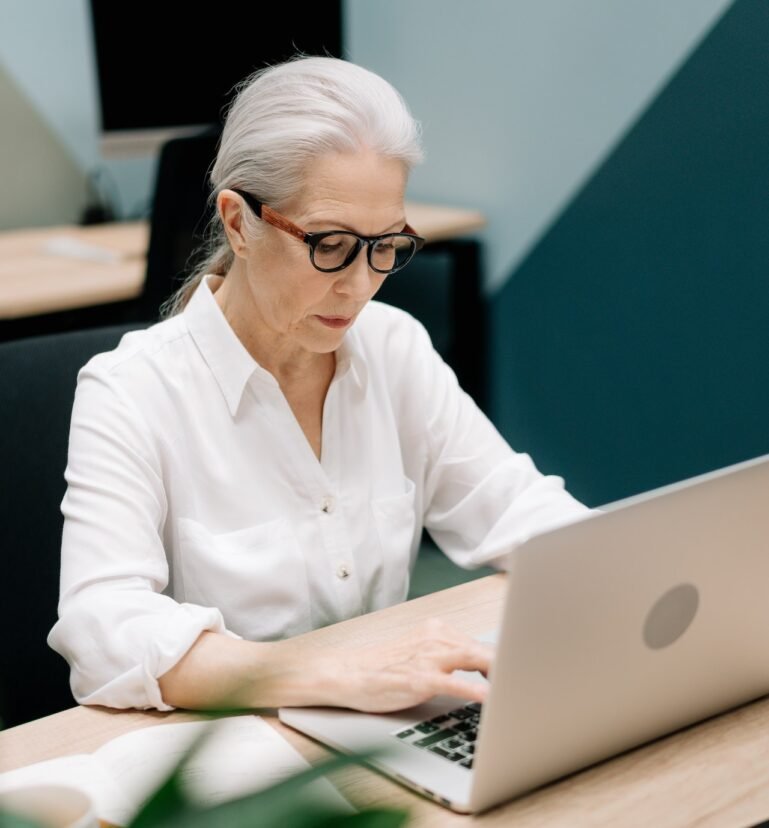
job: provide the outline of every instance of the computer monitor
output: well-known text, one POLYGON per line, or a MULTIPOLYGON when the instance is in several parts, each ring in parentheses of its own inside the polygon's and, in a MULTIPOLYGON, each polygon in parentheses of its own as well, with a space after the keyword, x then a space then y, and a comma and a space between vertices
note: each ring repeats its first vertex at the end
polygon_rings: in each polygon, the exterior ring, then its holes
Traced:
POLYGON ((116 3, 112 0, 89 0, 101 119, 101 150, 107 158, 154 154, 169 138, 191 133, 223 121, 223 111, 230 99, 235 85, 261 66, 286 59, 297 52, 342 56, 341 0, 303 6, 299 14, 294 6, 270 5, 268 21, 264 6, 246 2, 219 8, 170 0, 160 7, 156 0, 134 0, 130 3, 116 3))

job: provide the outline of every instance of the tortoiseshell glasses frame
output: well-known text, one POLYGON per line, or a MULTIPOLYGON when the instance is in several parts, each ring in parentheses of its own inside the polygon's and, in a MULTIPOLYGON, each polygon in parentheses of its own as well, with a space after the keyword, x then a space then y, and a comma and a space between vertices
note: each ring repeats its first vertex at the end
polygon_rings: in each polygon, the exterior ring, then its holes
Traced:
POLYGON ((247 192, 239 189, 232 190, 243 198, 257 217, 308 245, 311 264, 322 273, 336 273, 348 267, 356 258, 362 247, 366 246, 369 267, 377 273, 388 275, 404 268, 425 243, 425 239, 420 237, 407 223, 401 232, 384 234, 377 236, 363 236, 348 230, 334 230, 319 232, 307 232, 247 192))

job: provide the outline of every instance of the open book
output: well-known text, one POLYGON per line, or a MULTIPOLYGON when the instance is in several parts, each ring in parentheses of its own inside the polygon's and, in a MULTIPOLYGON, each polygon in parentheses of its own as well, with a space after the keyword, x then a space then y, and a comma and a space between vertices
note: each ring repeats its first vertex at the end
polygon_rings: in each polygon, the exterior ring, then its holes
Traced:
MULTIPOLYGON (((246 715, 216 720, 151 726, 115 738, 92 753, 67 756, 23 767, 0 775, 0 790, 36 783, 64 784, 80 788, 92 798, 99 819, 117 825, 126 825, 151 793, 171 771, 205 727, 212 730, 185 769, 184 784, 191 799, 202 804, 214 804, 265 788, 309 767, 304 758, 258 716, 246 715)), ((328 780, 320 779, 308 785, 307 791, 314 801, 348 812, 354 810, 328 780)))

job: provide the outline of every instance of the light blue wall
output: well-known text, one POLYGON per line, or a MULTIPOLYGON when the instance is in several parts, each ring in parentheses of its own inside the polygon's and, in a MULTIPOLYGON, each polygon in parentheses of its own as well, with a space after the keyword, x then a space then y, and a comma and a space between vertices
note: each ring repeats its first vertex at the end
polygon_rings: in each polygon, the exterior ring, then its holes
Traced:
POLYGON ((60 138, 83 169, 98 160, 98 115, 96 99, 96 81, 92 61, 87 0, 0 0, 0 59, 17 84, 60 138))
MULTIPOLYGON (((119 217, 132 216, 147 210, 155 169, 155 159, 146 157, 124 160, 104 160, 99 151, 99 115, 95 60, 91 38, 89 0, 0 0, 0 68, 8 73, 84 172, 98 174, 98 185, 105 195, 115 201, 119 217)), ((0 171, 4 163, 12 163, 12 159, 0 159, 0 171)))
MULTIPOLYGON (((414 174, 411 192, 413 198, 480 208, 488 217, 486 257, 489 287, 499 285, 684 57, 732 0, 494 0, 345 0, 347 56, 383 74, 399 88, 424 126, 427 163, 414 174)), ((154 159, 103 162, 98 150, 98 115, 87 0, 2 0, 0 7, 0 60, 85 171, 102 165, 115 182, 121 215, 137 213, 150 196, 154 159)))
POLYGON ((481 0, 470 2, 441 0, 346 0, 348 57, 384 75, 400 90, 423 125, 428 160, 413 176, 411 194, 416 199, 480 208, 490 220, 485 233, 489 287, 499 285, 684 58, 732 0, 481 0))
MULTIPOLYGON (((414 174, 412 196, 424 199, 480 207, 489 217, 487 256, 490 285, 499 284, 683 57, 731 1, 721 0, 529 0, 345 0, 347 56, 382 73, 400 89, 424 125, 428 162, 414 174)), ((2 0, 0 7, 0 60, 86 171, 103 162, 97 149, 98 118, 87 0, 2 0)), ((149 194, 154 167, 152 159, 104 163, 116 182, 123 213, 136 211, 149 194)))

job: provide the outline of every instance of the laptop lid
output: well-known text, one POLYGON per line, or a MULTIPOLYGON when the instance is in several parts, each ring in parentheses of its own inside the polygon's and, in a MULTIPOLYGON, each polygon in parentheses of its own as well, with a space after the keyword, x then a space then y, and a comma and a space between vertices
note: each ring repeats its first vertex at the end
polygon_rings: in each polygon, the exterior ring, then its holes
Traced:
POLYGON ((471 798, 472 811, 482 809, 641 743, 769 693, 769 457, 762 457, 613 504, 602 514, 533 538, 512 554, 505 608, 490 692, 481 723, 471 798))
POLYGON ((473 772, 467 772, 405 744, 392 744, 392 732, 458 703, 441 697, 414 709, 384 716, 331 708, 281 709, 280 720, 340 750, 355 751, 390 741, 390 748, 373 763, 400 781, 457 810, 480 811, 649 740, 769 693, 769 531, 766 502, 769 489, 768 455, 610 505, 599 514, 530 539, 511 554, 505 602, 489 696, 483 708, 473 772))

